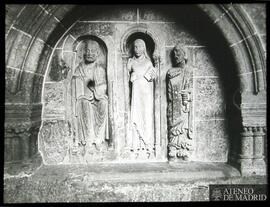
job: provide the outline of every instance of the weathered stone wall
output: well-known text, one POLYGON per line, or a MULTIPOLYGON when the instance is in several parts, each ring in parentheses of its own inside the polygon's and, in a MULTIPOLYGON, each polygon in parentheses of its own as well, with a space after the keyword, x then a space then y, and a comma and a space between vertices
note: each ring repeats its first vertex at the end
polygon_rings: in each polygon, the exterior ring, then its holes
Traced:
POLYGON ((67 5, 62 11, 57 14, 53 15, 57 10, 57 5, 50 8, 45 5, 22 5, 6 5, 6 52, 5 57, 6 63, 5 81, 6 79, 5 91, 5 161, 10 162, 22 160, 26 161, 35 156, 38 151, 37 147, 38 145, 37 136, 41 123, 41 113, 42 109, 41 96, 42 87, 44 80, 44 74, 47 67, 47 62, 55 42, 65 30, 66 26, 61 22, 67 9, 73 8, 67 5), (56 32, 54 28, 58 28, 56 32), (53 31, 54 35, 50 35, 53 31))
MULTIPOLYGON (((188 51, 189 63, 195 67, 194 76, 195 98, 196 153, 192 160, 223 162, 227 160, 227 154, 233 153, 232 160, 239 161, 241 176, 259 174, 266 175, 265 158, 267 147, 265 135, 266 129, 266 10, 265 4, 254 4, 194 5, 195 11, 181 5, 162 14, 153 9, 137 9, 129 5, 122 9, 113 9, 110 5, 110 11, 90 6, 61 5, 6 5, 5 32, 6 48, 5 87, 5 155, 5 171, 4 202, 21 202, 112 201, 192 201, 207 200, 209 183, 220 184, 266 183, 265 179, 258 179, 247 177, 236 178, 228 177, 224 182, 220 180, 197 182, 193 179, 184 184, 181 176, 173 176, 180 181, 173 184, 167 175, 169 182, 163 184, 158 180, 145 184, 139 179, 132 185, 128 183, 96 182, 83 182, 89 178, 82 173, 80 168, 74 167, 79 170, 74 174, 49 167, 51 174, 46 170, 41 170, 42 176, 36 174, 35 170, 42 162, 38 155, 38 145, 43 156, 43 162, 53 164, 68 163, 67 156, 71 140, 69 123, 66 122, 67 109, 63 103, 66 99, 65 86, 69 68, 73 68, 76 61, 74 52, 71 46, 76 37, 76 31, 69 29, 85 11, 89 14, 88 18, 80 19, 73 28, 78 29, 77 34, 81 31, 89 31, 94 34, 109 38, 108 42, 117 44, 112 57, 115 63, 113 76, 118 81, 114 89, 119 90, 123 81, 123 67, 117 67, 122 60, 121 54, 122 50, 119 38, 127 28, 138 25, 149 28, 162 37, 164 42, 161 77, 165 77, 166 71, 170 67, 169 52, 178 39, 184 43, 188 51), (205 18, 193 18, 201 12, 210 18, 204 23, 205 18), (46 139, 42 139, 38 142, 38 133, 48 133, 46 139), (180 18, 171 18, 176 9, 180 18), (225 46, 232 55, 227 55, 225 46), (229 93, 234 97, 226 98, 229 93), (15 171, 14 175, 8 171, 15 171), (224 38, 218 38, 221 34, 224 38), (44 92, 41 98, 42 88, 44 92)), ((122 125, 127 114, 123 110, 124 102, 119 101, 120 94, 116 93, 112 102, 117 109, 115 118, 118 122, 115 131, 124 138, 125 130, 122 125)), ((166 120, 166 107, 164 82, 162 78, 162 106, 161 113, 163 124, 166 120)), ((166 127, 161 127, 162 143, 166 147, 166 127)), ((101 176, 99 170, 91 179, 101 176)), ((166 11, 166 6, 161 8, 166 11)), ((166 156, 166 151, 161 155, 166 156)), ((73 163, 79 163, 75 159, 73 163)))
MULTIPOLYGON (((47 84, 58 82, 57 87, 64 87, 63 83, 68 69, 67 65, 71 65, 73 53, 70 48, 61 49, 61 41, 59 47, 55 45, 61 37, 80 16, 87 13, 89 18, 80 19, 77 24, 90 26, 82 29, 89 30, 96 35, 107 35, 112 42, 118 41, 117 37, 124 33, 125 28, 140 25, 144 27, 151 27, 152 31, 162 36, 166 50, 163 55, 162 78, 170 64, 168 53, 177 39, 182 40, 189 52, 190 63, 197 68, 194 74, 195 79, 194 86, 199 88, 200 94, 194 94, 198 105, 203 105, 199 100, 209 101, 210 104, 198 111, 196 129, 205 129, 205 119, 213 124, 211 131, 219 127, 225 129, 226 121, 230 123, 235 122, 235 126, 239 131, 242 123, 245 127, 265 127, 266 97, 266 76, 264 67, 266 55, 265 4, 247 4, 209 5, 205 4, 192 7, 179 6, 175 15, 176 9, 163 7, 164 12, 159 13, 154 9, 141 9, 131 6, 123 6, 121 10, 116 7, 109 7, 110 12, 104 8, 99 10, 90 6, 84 11, 83 7, 71 5, 6 5, 6 53, 5 128, 5 161, 14 161, 32 157, 38 144, 36 135, 41 122, 41 107, 47 112, 51 111, 51 116, 46 118, 50 121, 57 113, 59 122, 65 119, 62 106, 53 111, 51 103, 41 100, 41 93, 44 80, 44 75, 54 47, 56 47, 54 54, 62 49, 64 61, 53 76, 48 70, 45 77, 55 76, 52 80, 47 80, 44 89, 48 88, 47 84), (241 84, 238 91, 240 95, 235 94, 238 99, 236 104, 241 108, 241 116, 233 120, 227 118, 228 111, 233 114, 230 110, 233 101, 231 99, 225 109, 219 108, 224 101, 224 96, 220 99, 213 99, 214 96, 218 96, 218 91, 224 92, 232 85, 225 81, 233 82, 239 81, 241 84), (222 46, 226 46, 234 56, 222 57, 222 46), (203 94, 205 84, 209 87, 206 89, 217 88, 213 94, 203 94), (217 39, 219 35, 212 31, 211 27, 216 27, 224 37, 224 39, 217 39), (194 17, 203 12, 209 17, 207 21, 202 22, 207 19, 194 17), (264 57, 260 56, 260 41, 263 47, 264 57), (102 24, 95 23, 83 22, 84 21, 102 21, 102 24), (222 81, 222 74, 230 74, 226 79, 222 81), (206 66, 206 73, 200 74, 206 66), (235 74, 237 78, 229 81, 235 74), (206 116, 216 117, 214 122, 212 118, 206 116), (210 45, 204 39, 209 39, 210 45), (232 21, 231 17, 238 21, 232 21), (229 63, 235 61, 235 65, 229 63), (223 117, 226 110, 226 118, 223 117), (180 18, 175 18, 178 14, 180 18), (237 73, 232 73, 233 69, 237 73)), ((226 160, 226 147, 229 143, 224 143, 223 153, 215 154, 211 147, 205 148, 200 143, 201 149, 197 149, 198 155, 202 148, 207 151, 204 155, 193 159, 212 160, 226 160)), ((210 146, 215 146, 219 142, 235 140, 239 140, 239 136, 226 138, 229 134, 224 130, 216 130, 220 132, 221 140, 213 138, 213 134, 200 134, 200 140, 208 140, 210 146), (213 139, 217 142, 209 141, 213 139)), ((124 120, 126 115, 124 111, 118 111, 116 120, 124 120)), ((68 33, 60 40, 66 43, 74 41, 71 35, 66 39, 68 33)), ((163 135, 167 135, 166 128, 160 127, 162 140, 168 140, 163 135)), ((118 42, 116 54, 120 54, 122 44, 118 42)), ((124 130, 119 122, 119 134, 125 134, 124 130)), ((119 72, 114 74, 120 81, 123 75, 119 72)), ((121 57, 115 57, 115 63, 121 62, 121 57)), ((166 116, 164 115, 159 116, 164 124, 166 116)), ((230 143, 230 149, 240 144, 230 143)), ((166 105, 163 103, 161 112, 166 110, 166 105)), ((65 94, 61 90, 60 95, 65 100, 65 94)), ((118 109, 124 106, 118 102, 118 109)), ((164 82, 161 81, 162 89, 164 89, 164 82)), ((229 94, 234 94, 235 90, 231 90, 229 94)), ((161 97, 165 98, 165 90, 161 97)), ((240 150, 235 150, 236 156, 240 150)), ((166 150, 160 154, 166 155, 166 150)), ((161 145, 166 146, 165 141, 161 145)), ((62 103, 58 102, 57 107, 62 103)))
POLYGON ((190 166, 183 169, 184 165, 179 168, 170 166, 166 163, 156 163, 156 168, 153 163, 149 164, 141 163, 141 165, 137 164, 137 168, 132 164, 121 164, 116 167, 111 164, 100 165, 88 166, 44 166, 37 171, 34 175, 30 176, 13 177, 11 176, 6 178, 4 184, 4 202, 9 203, 72 202, 155 202, 204 201, 209 201, 209 184, 223 185, 240 184, 267 184, 267 178, 258 176, 254 177, 241 177, 237 176, 238 173, 232 172, 229 167, 213 167, 218 165, 209 164, 204 167, 194 163, 191 171, 190 166))
MULTIPOLYGON (((112 47, 108 48, 115 57, 108 64, 113 66, 112 83, 115 84, 114 88, 113 97, 109 97, 114 100, 116 105, 114 110, 115 122, 115 137, 119 153, 125 141, 125 127, 126 127, 124 115, 129 112, 122 109, 127 108, 123 94, 125 94, 125 63, 122 58, 123 39, 127 32, 135 28, 143 28, 160 41, 155 44, 165 43, 160 46, 161 66, 160 70, 161 104, 160 114, 161 120, 160 132, 162 145, 161 158, 166 160, 167 130, 166 110, 167 106, 165 77, 168 69, 172 67, 170 56, 170 52, 177 42, 184 44, 188 52, 188 63, 195 68, 193 79, 194 79, 194 111, 195 149, 192 160, 197 161, 205 161, 226 162, 228 155, 228 134, 226 130, 226 103, 224 99, 224 93, 218 72, 219 68, 215 64, 207 50, 207 45, 203 45, 196 36, 193 35, 178 22, 171 21, 169 17, 161 14, 157 11, 148 9, 135 9, 117 10, 106 12, 98 17, 85 17, 76 23, 69 31, 59 42, 54 51, 47 74, 44 87, 43 99, 44 103, 43 118, 44 123, 59 121, 68 119, 66 112, 69 111, 67 100, 66 76, 67 70, 73 70, 78 62, 78 58, 72 46, 76 39, 83 35, 89 34, 98 36, 102 38, 106 37, 112 40, 112 47)), ((59 134, 60 137, 50 144, 55 147, 55 154, 59 153, 55 144, 59 138, 59 140, 63 139, 64 134, 59 134)), ((45 137, 40 137, 42 142, 46 142, 45 137)), ((45 149, 41 147, 40 150, 45 155, 45 149)), ((69 146, 65 149, 69 152, 69 146)))

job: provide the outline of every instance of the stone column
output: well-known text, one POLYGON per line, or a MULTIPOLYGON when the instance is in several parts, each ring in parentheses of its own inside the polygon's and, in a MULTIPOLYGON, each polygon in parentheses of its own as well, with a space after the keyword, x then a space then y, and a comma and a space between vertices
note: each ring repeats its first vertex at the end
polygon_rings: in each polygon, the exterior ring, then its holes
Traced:
POLYGON ((254 172, 259 175, 265 175, 266 173, 266 167, 264 157, 264 145, 265 127, 253 127, 254 147, 254 151, 253 164, 254 172))
POLYGON ((244 127, 243 131, 241 134, 241 149, 239 161, 240 170, 242 175, 248 175, 253 173, 252 165, 253 153, 253 136, 252 127, 244 127))
POLYGON ((5 172, 3 173, 14 174, 19 174, 21 171, 28 172, 32 171, 38 167, 39 167, 42 162, 38 149, 37 145, 39 128, 41 123, 41 104, 6 104, 5 109, 5 149, 4 147, 5 154, 4 158, 5 166, 4 164, 5 172))
POLYGON ((264 149, 265 145, 264 140, 266 121, 266 110, 267 106, 266 101, 266 91, 261 91, 255 95, 253 92, 246 91, 241 93, 241 97, 242 101, 241 105, 242 125, 244 128, 244 132, 242 136, 243 141, 241 146, 243 150, 247 144, 245 140, 249 138, 253 142, 250 141, 248 145, 252 145, 253 151, 250 151, 249 161, 243 160, 243 154, 246 155, 245 150, 241 153, 240 160, 240 170, 243 175, 266 175, 266 166, 264 158, 264 149), (252 163, 250 165, 250 158, 252 159, 252 163))

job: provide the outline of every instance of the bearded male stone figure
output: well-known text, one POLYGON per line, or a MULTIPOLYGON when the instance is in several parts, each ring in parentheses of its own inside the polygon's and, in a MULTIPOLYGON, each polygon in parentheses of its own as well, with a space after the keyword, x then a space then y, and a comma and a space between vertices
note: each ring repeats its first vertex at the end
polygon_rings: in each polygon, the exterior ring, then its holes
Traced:
POLYGON ((186 54, 181 44, 178 43, 173 50, 173 55, 174 67, 168 70, 167 75, 167 90, 168 106, 167 110, 168 124, 168 135, 169 139, 168 150, 169 160, 178 160, 177 158, 184 160, 189 160, 193 146, 192 145, 192 135, 193 131, 192 120, 192 68, 187 65, 187 61, 186 54))
POLYGON ((73 75, 72 82, 73 112, 74 110, 75 118, 76 136, 80 145, 95 146, 96 149, 99 150, 101 146, 105 141, 109 139, 108 134, 108 101, 107 90, 106 73, 105 68, 98 64, 98 59, 100 54, 100 50, 99 46, 97 42, 92 40, 87 40, 85 44, 83 60, 76 68, 73 75))

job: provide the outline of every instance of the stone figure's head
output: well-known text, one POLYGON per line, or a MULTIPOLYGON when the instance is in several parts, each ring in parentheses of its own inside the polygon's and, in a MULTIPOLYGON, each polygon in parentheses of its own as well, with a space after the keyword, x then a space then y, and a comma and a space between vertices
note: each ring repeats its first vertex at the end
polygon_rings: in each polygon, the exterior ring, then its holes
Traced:
POLYGON ((96 61, 100 53, 100 50, 99 45, 96 41, 90 40, 89 40, 85 42, 84 55, 84 59, 86 63, 92 63, 96 61))
POLYGON ((146 57, 148 57, 146 49, 146 45, 144 41, 141 39, 136 39, 134 42, 134 53, 136 57, 141 57, 139 56, 144 55, 146 57))
POLYGON ((182 45, 179 43, 177 43, 175 47, 173 49, 173 54, 174 60, 176 65, 187 63, 187 58, 186 53, 184 49, 183 45, 182 45))

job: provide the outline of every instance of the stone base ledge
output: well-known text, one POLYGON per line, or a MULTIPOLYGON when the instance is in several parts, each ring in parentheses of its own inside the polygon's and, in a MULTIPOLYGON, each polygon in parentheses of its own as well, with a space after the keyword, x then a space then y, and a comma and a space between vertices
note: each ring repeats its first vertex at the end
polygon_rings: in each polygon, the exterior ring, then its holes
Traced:
POLYGON ((30 176, 11 177, 6 175, 4 177, 4 203, 11 203, 53 202, 87 202, 150 201, 208 201, 209 184, 266 184, 266 177, 261 176, 251 177, 241 177, 239 172, 234 168, 229 165, 222 163, 193 163, 163 163, 111 164, 75 165, 41 166, 35 173, 30 176))

